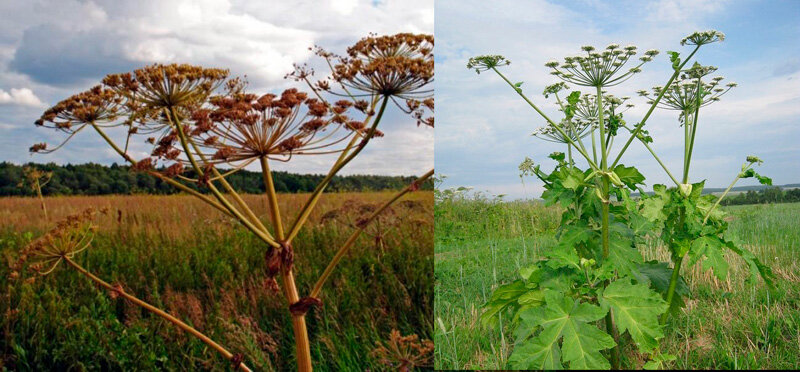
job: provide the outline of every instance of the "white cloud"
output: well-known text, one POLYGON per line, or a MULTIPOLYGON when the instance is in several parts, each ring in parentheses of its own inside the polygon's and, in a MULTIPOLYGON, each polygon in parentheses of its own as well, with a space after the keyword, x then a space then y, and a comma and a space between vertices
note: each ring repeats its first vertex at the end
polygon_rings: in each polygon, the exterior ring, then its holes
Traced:
POLYGON ((18 105, 38 107, 44 106, 43 105, 42 101, 35 95, 31 89, 27 88, 13 88, 8 92, 0 88, 0 104, 9 105, 18 105))
MULTIPOLYGON (((401 32, 433 33, 433 0, 389 1, 354 0, 298 1, 198 0, 147 0, 124 2, 113 0, 37 0, 0 3, 0 86, 29 86, 49 105, 96 83, 106 74, 127 71, 155 62, 178 62, 228 68, 235 77, 245 75, 253 92, 280 91, 295 84, 282 78, 293 69, 292 63, 319 62, 307 48, 317 44, 338 53, 370 33, 389 34, 401 32)), ((354 162, 344 169, 344 173, 415 174, 433 165, 433 130, 414 128, 414 120, 405 115, 388 115, 380 126, 387 136, 372 143, 354 162)), ((37 109, 19 109, 3 106, 0 110, 4 122, 0 129, 11 129, 14 137, 0 138, 0 160, 28 161, 27 146, 34 142, 58 143, 63 137, 54 132, 34 128, 31 124, 42 112, 37 109)), ((41 157, 38 161, 119 161, 119 157, 102 151, 92 152, 97 158, 87 159, 84 149, 103 149, 102 140, 83 133, 57 153, 58 159, 41 157)), ((314 157, 276 166, 287 171, 300 173, 328 171, 332 158, 314 157)), ((142 153, 148 151, 146 145, 131 143, 131 152, 142 153)))
MULTIPOLYGON (((783 154, 798 154, 796 139, 800 134, 794 118, 800 115, 800 75, 794 70, 798 49, 785 44, 771 45, 778 50, 765 55, 755 51, 769 50, 766 41, 759 45, 753 42, 770 34, 765 25, 736 18, 725 23, 715 22, 719 18, 732 17, 728 1, 697 2, 685 0, 614 2, 566 2, 546 1, 485 3, 478 1, 437 1, 437 97, 439 132, 436 138, 437 171, 449 175, 448 186, 469 185, 495 193, 509 193, 513 197, 521 197, 517 166, 528 155, 546 170, 553 166, 545 157, 552 151, 565 151, 565 147, 530 137, 530 133, 545 122, 494 73, 483 73, 479 76, 465 68, 467 58, 481 54, 503 54, 513 62, 501 71, 513 82, 524 81, 523 90, 547 115, 559 117, 552 100, 545 100, 540 93, 543 86, 559 81, 542 65, 551 58, 577 54, 581 45, 603 46, 612 42, 637 45, 642 50, 654 48, 663 51, 653 62, 646 65, 643 73, 619 86, 608 89, 611 94, 633 96, 635 108, 625 113, 624 119, 631 123, 641 120, 648 108, 635 90, 664 84, 672 72, 665 50, 676 50, 686 56, 688 47, 679 46, 680 39, 696 30, 717 28, 731 36, 723 43, 706 46, 695 56, 700 63, 720 66, 720 72, 741 85, 722 97, 722 101, 703 110, 693 157, 692 179, 707 178, 710 186, 726 186, 746 154, 758 154, 765 158, 764 174, 775 175, 778 182, 796 182, 798 174, 784 169, 797 169, 797 163, 785 160, 783 154)), ((652 147, 675 175, 682 168, 683 134, 674 111, 656 110, 648 121, 647 128, 656 140, 652 147)), ((671 182, 659 165, 639 142, 633 142, 624 155, 622 163, 637 166, 647 177, 647 185, 671 182)), ((624 134, 615 141, 612 152, 615 156, 628 137, 624 134)))

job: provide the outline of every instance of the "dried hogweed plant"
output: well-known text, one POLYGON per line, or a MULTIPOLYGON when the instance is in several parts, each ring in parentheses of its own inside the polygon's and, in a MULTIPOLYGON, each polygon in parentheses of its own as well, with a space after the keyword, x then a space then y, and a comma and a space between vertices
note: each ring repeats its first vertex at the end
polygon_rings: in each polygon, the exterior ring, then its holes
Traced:
MULTIPOLYGON (((121 284, 117 283, 113 284, 106 282, 79 264, 74 259, 76 255, 88 249, 91 245, 96 229, 93 220, 98 211, 90 208, 78 214, 68 216, 63 220, 58 222, 54 228, 22 249, 18 259, 12 266, 12 276, 18 277, 20 272, 25 268, 41 276, 52 273, 61 262, 73 269, 107 291, 112 298, 122 298, 156 315, 193 335, 231 361, 234 370, 251 371, 243 362, 243 356, 239 354, 233 354, 194 328, 166 312, 126 292, 121 284)), ((105 214, 107 209, 99 212, 105 214)))
POLYGON ((547 122, 534 136, 567 145, 568 161, 561 151, 549 155, 558 164, 549 174, 528 158, 519 166, 523 176, 536 176, 544 182, 543 198, 548 205, 557 204, 564 208, 556 246, 544 254, 544 258, 520 270, 521 279, 497 288, 487 303, 482 317, 485 322, 493 322, 501 315, 512 312, 516 344, 509 360, 510 367, 525 369, 620 369, 620 345, 630 341, 638 352, 649 357, 643 368, 657 368, 676 358, 659 347, 669 316, 680 310, 689 291, 680 273, 682 262, 698 263, 724 281, 729 266, 724 255, 731 253, 740 256, 751 270, 750 281, 761 278, 772 288, 773 273, 753 255, 726 236, 727 223, 723 212, 715 208, 737 180, 755 176, 762 184, 771 184, 771 180, 756 173, 752 166, 763 161, 751 155, 729 188, 719 197, 701 194, 705 181, 690 183, 689 176, 700 109, 717 101, 737 84, 722 84, 723 77, 705 78, 717 68, 696 63, 690 67, 685 66, 702 46, 724 40, 724 34, 713 30, 693 33, 682 40, 681 45, 695 46, 683 61, 678 52, 667 52, 673 71, 665 85, 638 92, 650 105, 642 119, 632 126, 623 119, 623 112, 630 106, 628 97, 617 98, 607 93, 605 88, 621 84, 640 72, 643 65, 653 60, 659 51, 649 50, 631 67, 638 47, 612 44, 603 49, 583 45, 581 54, 545 64, 561 82, 545 87, 544 97, 554 96, 564 119, 554 121, 522 91, 522 82, 513 83, 497 68, 511 64, 504 56, 492 55, 471 58, 466 66, 479 72, 494 71, 547 122), (677 111, 684 134, 683 168, 677 179, 649 145, 655 141, 645 128, 648 119, 657 107, 677 111), (634 140, 643 144, 676 186, 672 188, 656 184, 651 197, 643 189, 645 177, 634 167, 620 164, 623 155, 634 140), (639 248, 648 236, 657 236, 671 252, 671 262, 645 261, 639 248), (558 93, 568 88, 567 84, 590 89, 589 94, 574 90, 563 101, 558 93), (614 154, 615 138, 623 133, 628 135, 620 149, 614 154), (582 169, 572 155, 574 150, 587 167, 582 169), (641 196, 637 201, 630 195, 637 191, 641 196))
MULTIPOLYGON (((286 77, 307 86, 306 93, 293 87, 278 94, 256 94, 248 92, 243 81, 228 76, 227 70, 177 64, 148 66, 129 73, 108 75, 100 85, 62 101, 44 113, 35 125, 56 129, 69 135, 65 142, 84 129, 93 130, 137 171, 149 173, 186 193, 195 196, 243 225, 264 243, 266 269, 274 284, 278 281, 285 296, 295 338, 297 368, 301 371, 313 370, 305 318, 309 308, 323 304, 320 295, 325 282, 367 225, 407 193, 415 191, 434 173, 431 169, 369 214, 340 247, 308 293, 302 297, 295 282, 293 241, 303 227, 334 176, 357 156, 372 139, 384 135, 378 128, 390 100, 420 125, 433 126, 433 43, 431 35, 398 34, 390 36, 370 35, 349 48, 346 56, 339 56, 318 47, 314 51, 331 70, 326 78, 314 79, 314 70, 300 64, 286 77), (271 162, 289 162, 302 156, 332 154, 336 157, 330 169, 292 219, 288 219, 281 213, 271 171, 271 162), (261 221, 225 178, 251 164, 258 164, 262 170, 270 221, 261 221), (135 159, 129 151, 129 143, 143 137, 152 147, 149 157, 135 159), (124 129, 124 141, 115 141, 109 131, 124 129), (198 185, 205 193, 197 191, 188 185, 198 185)), ((30 151, 47 153, 62 147, 64 142, 51 150, 44 144, 34 145, 30 151)))
POLYGON ((407 372, 413 370, 418 367, 430 367, 432 363, 434 346, 433 342, 429 340, 420 340, 417 334, 402 336, 398 330, 393 329, 387 341, 376 342, 376 347, 370 354, 380 362, 380 363, 391 369, 396 371, 407 372))
POLYGON ((42 188, 52 180, 53 172, 43 171, 31 166, 32 167, 27 166, 23 168, 23 178, 17 186, 21 188, 27 188, 33 191, 37 196, 40 202, 40 204, 45 220, 49 220, 45 203, 42 192, 42 188))
POLYGON ((364 234, 374 242, 374 248, 381 254, 385 253, 386 241, 390 236, 391 232, 408 222, 416 224, 419 222, 412 219, 412 214, 419 212, 428 213, 420 202, 413 200, 407 200, 386 209, 380 214, 376 216, 371 224, 365 225, 364 223, 375 210, 382 206, 378 203, 370 203, 352 199, 345 201, 342 207, 326 212, 321 218, 321 223, 331 223, 348 228, 354 228, 365 227, 364 234))

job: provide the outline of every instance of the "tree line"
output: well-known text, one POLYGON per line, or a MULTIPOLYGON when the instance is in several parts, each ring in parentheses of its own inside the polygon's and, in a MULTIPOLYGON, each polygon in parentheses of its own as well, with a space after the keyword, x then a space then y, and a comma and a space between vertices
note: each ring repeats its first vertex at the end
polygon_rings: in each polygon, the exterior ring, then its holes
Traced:
MULTIPOLYGON (((0 196, 32 196, 35 192, 28 187, 19 187, 24 178, 23 167, 30 166, 45 172, 52 172, 52 178, 42 189, 43 195, 95 195, 118 194, 170 194, 179 193, 176 188, 146 173, 132 171, 129 166, 123 166, 115 163, 109 166, 94 163, 59 165, 52 163, 42 164, 28 163, 20 166, 9 162, 0 162, 0 196)), ((326 190, 328 192, 359 192, 368 191, 399 190, 413 182, 417 177, 409 176, 351 175, 347 176, 335 176, 326 190)), ((325 176, 321 174, 297 174, 279 171, 273 172, 276 191, 287 193, 311 192, 325 176)), ((261 173, 242 170, 226 178, 235 189, 244 193, 261 193, 265 191, 261 173)), ((428 190, 433 189, 429 181, 420 188, 428 190)), ((204 193, 206 188, 194 185, 189 186, 204 193)), ((187 177, 194 177, 193 172, 188 172, 187 177)))
POLYGON ((800 202, 800 188, 795 188, 784 190, 779 187, 768 187, 758 191, 750 190, 749 191, 740 193, 734 196, 730 196, 722 200, 721 205, 727 205, 763 204, 774 203, 783 203, 800 202))

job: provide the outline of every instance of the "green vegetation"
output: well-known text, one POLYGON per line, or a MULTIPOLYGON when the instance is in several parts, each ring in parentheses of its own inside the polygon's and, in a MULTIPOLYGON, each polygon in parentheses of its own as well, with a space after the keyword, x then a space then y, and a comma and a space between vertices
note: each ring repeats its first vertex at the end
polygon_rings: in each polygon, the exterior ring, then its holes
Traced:
MULTIPOLYGON (((144 193, 149 194, 173 194, 179 192, 176 188, 164 181, 147 173, 131 171, 130 166, 122 166, 115 164, 108 166, 93 163, 60 166, 53 163, 43 164, 28 163, 27 166, 53 173, 49 184, 41 186, 42 195, 92 195, 144 193)), ((417 178, 412 176, 386 176, 360 175, 340 176, 336 175, 331 182, 326 192, 400 190, 417 178)), ((275 191, 285 193, 312 192, 317 184, 325 178, 324 174, 304 175, 277 171, 273 172, 275 191)), ((7 162, 0 162, 0 196, 36 195, 36 190, 17 186, 24 178, 23 166, 7 162)), ((265 191, 262 173, 243 170, 229 176, 227 180, 236 189, 244 193, 263 194, 265 191)), ((192 189, 208 194, 208 189, 190 185, 192 189)), ((189 170, 186 176, 195 177, 193 171, 189 170)), ((423 189, 430 189, 431 185, 423 185, 423 189)))
MULTIPOLYGON (((750 274, 744 261, 732 255, 724 256, 730 263, 728 279, 722 280, 704 270, 701 263, 681 268, 690 295, 685 307, 667 322, 660 348, 675 355, 675 360, 666 361, 663 367, 685 369, 794 369, 800 366, 797 351, 800 346, 800 273, 800 232, 795 221, 800 214, 800 203, 725 207, 730 225, 724 238, 738 241, 775 270, 777 291, 770 293, 763 283, 750 284, 745 280, 750 274)), ((516 338, 510 320, 501 315, 499 322, 486 326, 481 323, 482 306, 488 302, 495 289, 520 278, 520 269, 527 267, 557 246, 556 232, 561 218, 561 208, 523 201, 503 202, 496 199, 461 197, 437 202, 435 212, 435 317, 436 369, 497 369, 506 367, 516 338)), ((670 253, 659 238, 644 240, 638 247, 646 260, 667 260, 670 253)), ((638 353, 629 343, 622 351, 622 364, 631 368, 643 368, 647 359, 646 355, 638 353)))
POLYGON ((728 223, 718 205, 740 179, 755 178, 763 185, 772 185, 772 179, 758 173, 753 166, 764 163, 759 157, 750 155, 720 197, 702 194, 706 181, 690 182, 689 177, 694 146, 703 147, 696 137, 700 109, 720 100, 737 83, 722 83, 724 76, 708 77, 718 68, 695 63, 686 66, 702 46, 723 41, 726 35, 716 30, 694 32, 681 40, 681 46, 694 46, 685 58, 675 51, 667 51, 673 72, 664 85, 636 92, 645 99, 650 109, 637 121, 623 120, 623 113, 632 106, 628 96, 616 97, 605 89, 620 84, 642 71, 642 67, 660 53, 650 49, 629 65, 638 48, 613 43, 600 50, 590 45, 581 46, 582 54, 544 63, 561 82, 543 88, 545 99, 552 95, 564 118, 554 122, 521 88, 522 82, 514 84, 498 69, 511 63, 499 54, 470 57, 466 67, 479 73, 491 70, 513 89, 546 123, 532 134, 541 139, 566 145, 566 153, 554 152, 548 156, 558 164, 549 174, 528 157, 519 165, 520 177, 534 176, 543 182, 545 205, 563 207, 555 245, 542 252, 540 259, 518 269, 519 278, 495 289, 484 306, 481 322, 489 326, 505 319, 512 324, 515 343, 506 366, 517 369, 618 369, 631 367, 657 369, 676 359, 675 350, 660 348, 667 321, 679 315, 689 293, 686 276, 681 275, 682 263, 692 267, 698 262, 720 280, 727 280, 733 254, 740 257, 750 272, 747 282, 754 283, 761 279, 774 291, 774 273, 741 243, 727 235, 728 223), (648 144, 655 142, 645 125, 656 107, 679 112, 678 122, 684 133, 683 169, 676 178, 648 144), (676 187, 653 184, 654 195, 644 194, 645 177, 631 164, 619 163, 634 140, 647 149, 676 187), (640 247, 658 241, 668 248, 669 254, 649 259, 640 247), (617 138, 628 138, 619 150, 613 146, 617 138), (562 100, 558 92, 574 89, 562 100), (633 358, 645 359, 646 364, 634 363, 633 358), (636 201, 631 196, 635 191, 642 196, 636 201))
MULTIPOLYGON (((283 294, 272 286, 264 266, 263 242, 248 231, 190 196, 104 196, 46 198, 54 220, 87 206, 108 207, 114 212, 98 218, 99 230, 91 247, 74 260, 111 283, 122 283, 125 291, 163 308, 238 353, 246 354, 248 365, 258 371, 285 371, 294 368, 294 337, 283 294)), ((59 370, 226 370, 230 363, 195 338, 121 298, 111 299, 111 294, 64 265, 45 277, 23 272, 16 278, 10 278, 9 264, 17 258, 18 251, 44 229, 34 198, 3 198, 3 211, 14 214, 0 224, 0 370, 36 371, 59 370)), ((312 356, 318 371, 383 370, 382 363, 370 354, 378 341, 388 340, 394 328, 404 335, 416 333, 423 339, 432 339, 433 311, 431 194, 423 191, 396 205, 390 215, 400 219, 391 230, 384 233, 382 250, 375 249, 374 238, 361 237, 331 277, 321 307, 310 310, 308 317, 312 356)), ((325 198, 309 224, 296 238, 299 290, 306 292, 353 228, 321 216, 336 210, 341 221, 359 218, 356 205, 382 203, 390 193, 333 194, 325 198)), ((268 213, 262 198, 248 195, 248 200, 260 216, 268 213)), ((289 195, 284 211, 300 207, 306 196, 289 195)))

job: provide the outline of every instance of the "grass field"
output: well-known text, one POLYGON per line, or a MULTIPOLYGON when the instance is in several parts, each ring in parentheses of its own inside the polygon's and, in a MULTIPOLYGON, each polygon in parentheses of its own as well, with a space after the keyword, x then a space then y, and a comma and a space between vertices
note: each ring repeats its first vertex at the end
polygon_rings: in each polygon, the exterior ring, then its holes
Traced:
MULTIPOLYGON (((677 360, 668 367, 682 369, 800 369, 800 217, 800 203, 727 207, 731 217, 729 234, 738 238, 764 262, 772 267, 779 280, 776 293, 771 296, 762 283, 753 286, 745 283, 746 271, 738 257, 727 256, 732 264, 728 281, 720 281, 697 266, 684 268, 682 273, 689 282, 692 296, 682 314, 668 322, 667 337, 660 342, 662 350, 677 355, 677 360)), ((441 369, 495 369, 504 367, 514 341, 508 324, 501 324, 495 328, 485 328, 480 322, 481 306, 497 286, 518 278, 517 269, 530 263, 543 251, 555 244, 554 236, 560 217, 559 210, 528 202, 499 202, 483 199, 445 202, 436 205, 435 218, 435 366, 441 369)), ((646 259, 668 260, 667 250, 654 241, 641 248, 646 259)), ((646 359, 632 350, 625 350, 624 368, 641 368, 646 359)))
MULTIPOLYGON (((77 256, 77 261, 107 281, 124 283, 124 290, 165 309, 205 333, 234 352, 244 353, 246 364, 260 371, 295 369, 291 325, 283 294, 271 292, 265 285, 264 248, 251 233, 194 198, 186 196, 103 196, 45 198, 52 222, 90 206, 110 208, 108 215, 98 218, 99 230, 91 248, 77 256)), ((89 280, 64 266, 32 282, 9 279, 9 264, 16 259, 19 249, 53 225, 43 221, 36 198, 0 198, 0 335, 0 370, 230 370, 229 363, 200 341, 175 329, 168 323, 96 288, 89 280)), ((374 237, 362 236, 322 290, 323 308, 312 310, 308 318, 313 360, 317 371, 358 371, 383 369, 370 354, 377 341, 388 339, 392 328, 430 340, 433 330, 432 248, 433 244, 432 193, 416 191, 395 207, 397 221, 385 221, 386 230, 380 246, 374 237)), ((295 264, 300 293, 307 292, 352 228, 322 216, 352 200, 373 204, 390 199, 391 193, 326 194, 307 226, 295 240, 295 264)), ((308 195, 299 194, 284 197, 281 211, 297 211, 308 195)), ((268 219, 262 196, 246 195, 246 201, 262 219, 268 219)))

